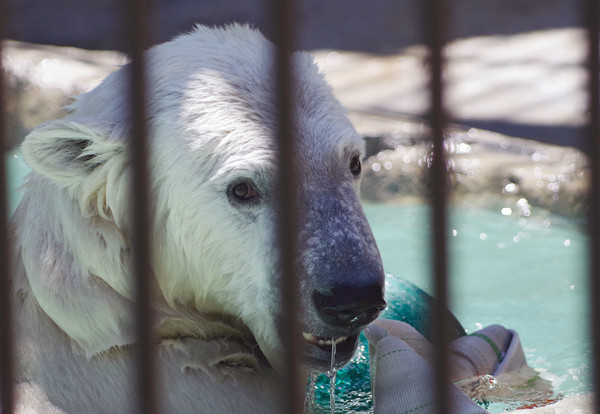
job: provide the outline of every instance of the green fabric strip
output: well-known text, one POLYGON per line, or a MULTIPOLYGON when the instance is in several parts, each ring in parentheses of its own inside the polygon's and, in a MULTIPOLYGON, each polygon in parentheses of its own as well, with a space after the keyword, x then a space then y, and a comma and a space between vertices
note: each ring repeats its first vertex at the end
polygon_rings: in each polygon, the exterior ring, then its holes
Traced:
POLYGON ((499 363, 502 359, 502 355, 500 351, 492 339, 491 339, 485 335, 478 333, 473 333, 469 335, 472 336, 478 337, 484 340, 491 346, 496 355, 499 363))

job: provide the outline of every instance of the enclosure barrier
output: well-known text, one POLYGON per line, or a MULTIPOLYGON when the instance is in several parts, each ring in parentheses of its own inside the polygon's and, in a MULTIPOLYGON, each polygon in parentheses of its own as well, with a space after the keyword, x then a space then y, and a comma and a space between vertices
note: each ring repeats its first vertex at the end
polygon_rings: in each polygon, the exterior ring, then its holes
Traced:
POLYGON ((591 175, 589 187, 589 211, 588 215, 589 235, 589 278, 590 294, 589 299, 592 325, 590 332, 592 339, 592 362, 593 388, 596 398, 595 408, 596 413, 600 413, 600 405, 597 401, 600 389, 600 78, 600 2, 596 0, 587 0, 583 9, 587 35, 588 51, 587 61, 588 83, 588 103, 589 119, 587 127, 586 139, 591 167, 591 175))
POLYGON ((433 338, 435 343, 434 360, 434 368, 437 374, 433 385, 436 393, 435 411, 439 413, 449 413, 449 356, 448 351, 449 335, 445 320, 445 311, 448 307, 447 213, 447 196, 446 179, 447 167, 446 154, 444 146, 444 130, 446 119, 444 107, 444 84, 443 80, 444 64, 443 54, 446 41, 446 2, 442 0, 428 0, 425 4, 426 11, 425 22, 429 62, 429 78, 430 98, 429 119, 431 131, 431 161, 429 199, 431 211, 431 244, 432 272, 434 295, 437 299, 433 311, 433 338))
POLYGON ((126 50, 130 51, 131 63, 130 68, 129 109, 132 128, 130 134, 130 149, 133 174, 132 175, 133 207, 129 213, 132 221, 132 249, 133 261, 132 266, 137 294, 135 319, 137 327, 138 348, 137 361, 138 413, 154 414, 158 412, 157 403, 157 380, 155 358, 155 345, 152 341, 153 314, 151 304, 152 275, 151 262, 152 241, 150 229, 150 204, 151 196, 148 176, 148 148, 146 72, 144 50, 150 46, 149 31, 149 2, 145 0, 125 0, 123 4, 123 26, 127 28, 124 39, 128 42, 126 50))
POLYGON ((0 152, 0 273, 0 404, 0 413, 11 413, 13 405, 13 371, 14 365, 12 356, 13 352, 11 308, 10 277, 10 265, 9 261, 10 255, 9 236, 7 223, 8 217, 8 196, 5 157, 8 141, 7 137, 5 95, 4 91, 5 83, 3 65, 3 42, 7 20, 5 10, 5 2, 0 0, 0 152))
MULTIPOLYGON (((159 398, 151 337, 152 318, 150 302, 150 284, 145 282, 151 273, 151 243, 148 224, 151 212, 147 208, 151 195, 148 181, 146 92, 145 87, 146 74, 143 50, 151 44, 149 37, 149 8, 146 0, 128 0, 123 3, 123 14, 126 20, 128 47, 131 57, 130 106, 132 125, 131 149, 132 153, 134 209, 133 244, 135 252, 133 269, 137 288, 136 320, 138 325, 139 357, 137 368, 138 412, 146 414, 158 413, 159 398)), ((295 181, 292 91, 293 74, 288 53, 294 49, 294 2, 290 0, 270 0, 271 20, 277 52, 275 58, 277 94, 275 101, 278 106, 279 119, 277 135, 281 163, 279 179, 280 200, 277 237, 280 247, 280 263, 282 275, 281 293, 285 316, 278 327, 284 339, 287 367, 280 403, 282 413, 302 414, 304 384, 299 381, 299 338, 295 312, 297 285, 295 268, 296 218, 294 213, 295 181)), ((438 374, 434 385, 437 393, 436 413, 448 413, 448 392, 446 384, 449 377, 447 345, 448 341, 443 316, 447 303, 447 216, 446 160, 443 137, 446 118, 444 108, 443 53, 446 40, 447 2, 443 0, 428 0, 425 6, 425 25, 429 53, 431 146, 432 152, 430 204, 432 229, 432 251, 434 290, 438 303, 434 314, 437 348, 434 368, 438 374)), ((587 28, 588 56, 587 64, 590 118, 586 129, 591 167, 589 230, 590 236, 589 265, 590 303, 592 322, 594 392, 598 395, 600 380, 600 295, 600 228, 600 162, 600 56, 599 25, 600 7, 598 0, 586 0, 583 10, 587 28)), ((14 406, 13 389, 14 365, 11 317, 9 271, 10 236, 7 225, 8 202, 5 154, 7 147, 4 78, 0 59, 0 147, 3 151, 0 162, 0 393, 2 414, 12 413, 14 406)), ((5 2, 0 0, 0 40, 4 39, 6 23, 5 2)))
POLYGON ((277 212, 277 235, 279 250, 281 274, 279 286, 283 317, 278 322, 278 328, 285 351, 284 360, 286 367, 283 375, 284 379, 280 402, 282 413, 302 414, 304 403, 304 385, 301 380, 300 365, 300 329, 296 312, 298 304, 298 279, 296 269, 296 236, 298 227, 296 210, 297 188, 295 157, 296 150, 293 123, 293 73, 291 69, 290 53, 294 50, 294 20, 295 2, 291 0, 270 0, 271 17, 276 53, 274 60, 276 77, 275 81, 276 89, 274 102, 277 107, 278 117, 276 141, 280 161, 277 187, 280 196, 277 212))

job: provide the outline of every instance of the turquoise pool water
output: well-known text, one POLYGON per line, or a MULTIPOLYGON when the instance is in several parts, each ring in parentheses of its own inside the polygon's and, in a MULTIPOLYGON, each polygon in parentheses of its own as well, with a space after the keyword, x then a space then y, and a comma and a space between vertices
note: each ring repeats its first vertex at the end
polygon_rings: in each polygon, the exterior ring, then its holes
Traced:
MULTIPOLYGON (((588 302, 586 283, 587 261, 587 241, 582 227, 576 223, 534 208, 528 217, 521 215, 518 206, 507 206, 503 210, 468 209, 451 209, 449 239, 451 309, 469 333, 496 322, 519 332, 529 365, 541 372, 542 377, 551 381, 556 395, 566 395, 591 390, 591 378, 588 370, 591 346, 587 331, 590 320, 587 310, 588 302)), ((424 205, 366 205, 365 210, 380 248, 388 278, 388 303, 392 303, 400 285, 399 276, 431 293, 428 210, 424 205)), ((368 357, 363 340, 360 352, 352 363, 337 375, 336 413, 364 412, 371 408, 368 357)), ((17 202, 17 188, 27 170, 18 153, 8 154, 9 184, 12 212, 17 202)), ((329 412, 329 380, 323 376, 317 384, 317 412, 329 412)), ((508 405, 495 403, 488 407, 492 412, 502 412, 508 405)), ((387 315, 395 318, 392 308, 387 315)))
POLYGON ((7 192, 9 204, 9 216, 12 216, 12 214, 16 208, 20 199, 20 193, 18 190, 22 184, 24 178, 29 171, 28 167, 25 163, 22 157, 18 151, 14 151, 6 154, 5 159, 7 169, 6 173, 7 175, 8 185, 7 192))

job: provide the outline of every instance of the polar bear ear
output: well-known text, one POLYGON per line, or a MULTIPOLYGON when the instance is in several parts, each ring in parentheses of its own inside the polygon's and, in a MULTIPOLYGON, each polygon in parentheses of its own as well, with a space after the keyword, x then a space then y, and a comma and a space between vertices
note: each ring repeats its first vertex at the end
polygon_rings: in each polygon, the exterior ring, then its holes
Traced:
POLYGON ((62 187, 68 188, 71 194, 78 200, 83 214, 88 216, 98 214, 108 219, 113 219, 114 203, 111 199, 122 195, 126 182, 123 178, 128 163, 125 154, 125 144, 117 140, 108 140, 103 133, 74 122, 56 121, 37 128, 26 137, 21 147, 21 151, 27 164, 35 171, 53 181, 62 187))
POLYGON ((56 121, 36 128, 26 137, 21 147, 21 151, 27 163, 33 170, 63 186, 70 186, 75 183, 79 183, 83 180, 98 167, 105 163, 112 157, 122 152, 122 143, 108 142, 101 132, 89 128, 77 123, 61 121, 56 121))

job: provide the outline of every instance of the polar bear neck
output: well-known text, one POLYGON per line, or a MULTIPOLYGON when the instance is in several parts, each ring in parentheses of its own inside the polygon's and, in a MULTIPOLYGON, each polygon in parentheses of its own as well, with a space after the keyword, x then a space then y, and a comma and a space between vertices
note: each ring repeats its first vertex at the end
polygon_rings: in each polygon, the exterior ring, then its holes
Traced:
POLYGON ((24 275, 37 303, 48 317, 79 345, 85 354, 89 356, 114 346, 126 345, 134 340, 134 326, 131 316, 133 303, 130 298, 131 290, 127 285, 126 270, 123 261, 127 259, 128 251, 122 232, 97 218, 85 218, 81 214, 76 203, 69 199, 67 190, 58 188, 50 182, 32 173, 29 178, 23 199, 12 221, 17 237, 15 262, 22 262, 24 275))
MULTIPOLYGON (((59 190, 39 177, 30 176, 27 191, 13 221, 20 224, 15 231, 20 240, 40 240, 36 244, 25 246, 18 242, 18 260, 22 262, 29 286, 42 310, 71 338, 90 356, 135 342, 133 322, 131 316, 133 306, 131 288, 120 284, 116 277, 120 275, 126 281, 128 250, 125 235, 115 227, 96 218, 81 217, 70 210, 79 208, 72 205, 65 190, 59 190), (47 235, 28 238, 28 233, 39 233, 41 227, 47 235), (46 198, 48 203, 29 203, 34 198, 46 198), (71 243, 76 232, 78 244, 71 243), (107 252, 108 245, 118 247, 107 252), (104 257, 94 257, 100 252, 104 252, 104 257), (67 294, 72 288, 74 295, 67 294), (65 301, 65 295, 69 298, 70 303, 65 301)), ((208 306, 212 311, 202 313, 193 306, 167 305, 159 290, 154 288, 155 295, 153 299, 157 320, 156 338, 161 342, 185 338, 200 338, 207 341, 224 339, 241 344, 249 354, 258 348, 250 330, 236 317, 220 312, 217 306, 208 306)))

